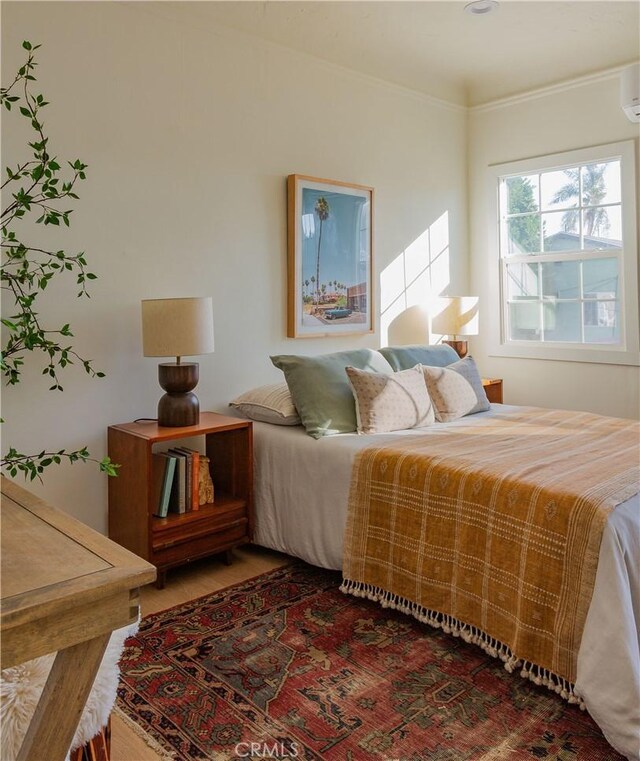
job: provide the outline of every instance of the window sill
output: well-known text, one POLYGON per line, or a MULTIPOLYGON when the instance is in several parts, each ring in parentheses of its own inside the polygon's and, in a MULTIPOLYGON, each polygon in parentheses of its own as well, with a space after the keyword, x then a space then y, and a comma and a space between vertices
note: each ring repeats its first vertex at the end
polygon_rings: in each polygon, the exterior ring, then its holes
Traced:
POLYGON ((581 362, 595 364, 607 364, 633 366, 640 366, 640 353, 618 349, 561 347, 557 346, 530 346, 518 344, 501 345, 492 347, 489 351, 489 356, 519 358, 539 360, 581 362))

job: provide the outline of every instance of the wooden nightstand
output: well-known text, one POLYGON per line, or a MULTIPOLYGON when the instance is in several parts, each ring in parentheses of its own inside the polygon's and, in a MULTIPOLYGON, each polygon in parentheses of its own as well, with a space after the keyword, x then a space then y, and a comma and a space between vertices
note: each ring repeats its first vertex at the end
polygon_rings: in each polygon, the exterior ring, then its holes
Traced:
POLYGON ((482 382, 488 399, 490 403, 496 403, 503 404, 503 379, 483 379, 482 382))
POLYGON ((186 427, 161 427, 154 423, 128 423, 111 426, 108 430, 108 454, 113 461, 121 465, 116 478, 109 479, 109 537, 157 567, 159 589, 163 586, 167 569, 209 555, 228 551, 251 540, 253 531, 253 510, 252 493, 253 475, 252 422, 205 411, 201 413, 198 425, 186 427), (175 440, 204 436, 206 454, 210 461, 210 470, 215 489, 215 501, 183 514, 171 513, 165 518, 155 516, 159 498, 152 476, 152 451, 164 449, 175 440))

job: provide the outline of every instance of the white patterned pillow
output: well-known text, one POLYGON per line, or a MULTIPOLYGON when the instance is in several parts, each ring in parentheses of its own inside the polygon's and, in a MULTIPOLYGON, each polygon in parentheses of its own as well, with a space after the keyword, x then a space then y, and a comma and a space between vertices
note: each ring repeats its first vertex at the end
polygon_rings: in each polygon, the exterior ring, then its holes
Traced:
POLYGON ((288 387, 286 383, 278 383, 259 387, 246 392, 232 401, 229 406, 233 407, 246 417, 253 420, 280 425, 300 425, 301 421, 293 402, 288 387))
POLYGON ((474 408, 467 414, 474 414, 480 412, 490 410, 490 403, 488 399, 478 370, 475 361, 470 354, 451 364, 446 366, 448 370, 452 370, 458 373, 470 383, 476 395, 477 402, 474 408))
POLYGON ((434 405, 436 419, 441 422, 448 422, 470 414, 478 402, 478 398, 471 384, 467 379, 457 372, 444 367, 434 367, 422 366, 423 375, 429 395, 434 405))
POLYGON ((420 365, 414 368, 397 372, 392 375, 366 371, 346 366, 346 370, 355 399, 358 432, 366 434, 378 433, 425 426, 435 422, 434 410, 427 389, 420 365))

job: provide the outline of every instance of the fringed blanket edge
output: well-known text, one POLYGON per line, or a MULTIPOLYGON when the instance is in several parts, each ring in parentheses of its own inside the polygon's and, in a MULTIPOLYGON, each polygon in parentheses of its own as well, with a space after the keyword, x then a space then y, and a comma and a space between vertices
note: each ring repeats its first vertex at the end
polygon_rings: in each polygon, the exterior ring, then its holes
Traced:
POLYGON ((535 684, 544 686, 558 694, 569 703, 578 705, 582 711, 586 709, 584 702, 580 696, 575 693, 575 685, 551 671, 531 662, 518 657, 509 646, 492 637, 478 627, 465 623, 454 617, 422 606, 405 598, 373 585, 344 578, 339 591, 356 597, 365 598, 380 604, 384 608, 395 609, 433 627, 478 646, 487 654, 502 661, 506 670, 510 673, 518 674, 523 678, 528 679, 535 684))

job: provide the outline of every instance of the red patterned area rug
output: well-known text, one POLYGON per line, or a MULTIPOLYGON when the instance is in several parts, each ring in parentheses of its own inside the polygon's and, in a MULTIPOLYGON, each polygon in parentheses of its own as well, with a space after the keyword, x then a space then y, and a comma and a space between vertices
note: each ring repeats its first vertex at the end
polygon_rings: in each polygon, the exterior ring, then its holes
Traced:
POLYGON ((607 760, 623 758, 612 750, 588 714, 545 689, 509 673, 480 649, 400 614, 339 592, 340 575, 297 563, 144 619, 137 637, 130 639, 121 666, 120 708, 180 761, 252 758, 411 761, 449 761, 514 759, 607 760))

